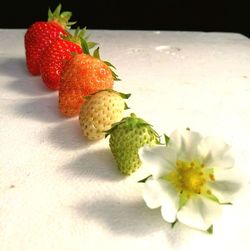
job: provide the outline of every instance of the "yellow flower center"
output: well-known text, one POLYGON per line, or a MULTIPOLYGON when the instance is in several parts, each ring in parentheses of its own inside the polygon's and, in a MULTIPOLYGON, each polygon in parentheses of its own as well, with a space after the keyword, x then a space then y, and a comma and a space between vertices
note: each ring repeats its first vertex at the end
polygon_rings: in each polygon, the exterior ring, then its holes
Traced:
POLYGON ((210 191, 206 186, 207 181, 214 181, 213 169, 205 169, 203 164, 199 161, 195 160, 191 161, 177 160, 175 170, 174 170, 164 177, 167 180, 175 187, 177 191, 181 193, 185 193, 188 197, 195 194, 210 194, 210 191))

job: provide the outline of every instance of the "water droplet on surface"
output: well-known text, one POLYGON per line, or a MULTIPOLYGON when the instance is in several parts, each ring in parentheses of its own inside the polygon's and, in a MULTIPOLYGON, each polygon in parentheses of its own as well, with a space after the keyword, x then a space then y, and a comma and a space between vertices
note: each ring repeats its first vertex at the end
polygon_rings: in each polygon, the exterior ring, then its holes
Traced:
POLYGON ((156 50, 160 52, 167 52, 172 48, 168 45, 162 45, 155 47, 155 51, 156 50))
POLYGON ((162 53, 169 54, 173 56, 176 56, 179 51, 180 53, 181 49, 178 47, 172 47, 168 45, 159 45, 161 46, 157 46, 156 45, 155 50, 162 53))

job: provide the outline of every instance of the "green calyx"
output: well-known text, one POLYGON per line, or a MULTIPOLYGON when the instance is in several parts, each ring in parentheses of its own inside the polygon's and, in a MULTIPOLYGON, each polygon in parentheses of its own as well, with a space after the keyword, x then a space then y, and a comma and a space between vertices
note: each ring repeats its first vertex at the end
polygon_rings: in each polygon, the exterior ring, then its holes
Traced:
MULTIPOLYGON (((105 92, 103 91, 114 93, 118 95, 123 99, 128 99, 131 95, 132 94, 127 94, 115 91, 116 90, 110 89, 103 89, 105 90, 101 90, 89 95, 90 96, 85 96, 84 99, 87 100, 89 99, 94 95, 98 93, 105 92)), ((128 109, 130 109, 127 105, 125 101, 125 110, 128 109)))
POLYGON ((141 118, 137 117, 133 112, 132 114, 131 112, 130 117, 126 117, 121 120, 120 122, 113 124, 111 129, 107 131, 105 137, 106 137, 111 134, 112 134, 113 131, 116 130, 117 127, 122 125, 123 124, 128 128, 131 130, 132 130, 135 128, 144 127, 148 127, 153 133, 156 139, 156 143, 159 144, 160 142, 160 137, 158 133, 152 128, 152 125, 148 124, 146 121, 141 118))
MULTIPOLYGON (((116 70, 116 67, 114 65, 107 61, 104 61, 102 60, 110 69, 111 70, 114 81, 121 81, 121 78, 120 80, 117 74, 116 74, 114 70, 116 70)), ((93 52, 93 57, 94 57, 101 60, 100 54, 99 47, 93 52)))
POLYGON ((106 91, 107 91, 118 94, 121 98, 126 99, 127 99, 132 95, 130 93, 128 94, 123 93, 116 91, 112 89, 106 89, 106 91))
POLYGON ((213 225, 212 225, 205 231, 209 234, 213 234, 213 225))
POLYGON ((54 11, 53 13, 49 7, 48 14, 48 22, 53 21, 57 23, 61 26, 66 30, 70 29, 72 25, 73 25, 77 22, 69 22, 70 19, 72 15, 72 12, 67 11, 61 12, 62 5, 60 4, 59 4, 54 11))
POLYGON ((132 94, 127 94, 116 91, 113 89, 109 89, 111 88, 107 89, 100 90, 92 94, 89 94, 91 95, 84 97, 87 98, 88 98, 98 93, 106 91, 107 92, 109 92, 114 93, 118 95, 122 98, 124 99, 128 99, 131 95, 132 94))
POLYGON ((138 183, 145 183, 147 180, 148 179, 153 176, 151 175, 149 175, 149 176, 143 179, 138 181, 138 183))
POLYGON ((170 137, 165 134, 164 135, 165 145, 167 146, 170 140, 170 137))
POLYGON ((68 33, 67 36, 65 36, 61 37, 65 40, 72 42, 79 45, 83 50, 85 53, 85 49, 82 42, 83 40, 86 44, 87 43, 88 48, 90 49, 96 46, 98 44, 94 42, 90 42, 86 40, 90 37, 89 36, 87 33, 87 28, 85 27, 82 29, 78 26, 73 34, 68 33))
MULTIPOLYGON (((121 81, 118 76, 115 72, 116 68, 114 65, 107 61, 102 60, 100 54, 100 49, 98 46, 94 51, 92 56, 102 61, 110 68, 114 81, 121 81)), ((92 42, 87 42, 86 39, 82 39, 81 42, 84 53, 87 54, 91 55, 90 53, 90 49, 97 45, 96 44, 92 42)))

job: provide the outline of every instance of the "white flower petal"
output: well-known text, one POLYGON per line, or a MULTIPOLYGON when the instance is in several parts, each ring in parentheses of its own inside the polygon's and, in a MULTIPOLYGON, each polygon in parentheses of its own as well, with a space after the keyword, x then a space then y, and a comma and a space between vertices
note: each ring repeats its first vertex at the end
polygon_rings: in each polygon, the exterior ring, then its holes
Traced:
POLYGON ((168 182, 161 180, 154 180, 153 178, 149 178, 144 185, 143 194, 143 198, 149 208, 157 208, 164 204, 169 206, 170 210, 171 210, 175 209, 175 213, 177 212, 177 208, 178 204, 177 205, 178 198, 177 193, 174 189, 168 182))
POLYGON ((240 182, 241 180, 241 172, 239 172, 239 170, 235 168, 225 169, 221 169, 219 166, 218 168, 214 168, 214 172, 215 180, 218 181, 233 181, 240 182))
POLYGON ((232 202, 236 196, 241 191, 243 187, 244 179, 240 171, 235 168, 225 169, 220 169, 219 167, 214 169, 215 182, 209 182, 208 185, 211 190, 212 193, 218 198, 220 202, 224 203, 227 202, 232 202))
POLYGON ((233 167, 234 165, 234 161, 235 163, 233 156, 232 158, 229 154, 227 155, 221 156, 217 156, 212 159, 211 160, 211 161, 206 163, 206 162, 204 163, 206 167, 217 168, 217 167, 223 169, 229 169, 233 167))
POLYGON ((187 130, 182 130, 184 131, 177 131, 173 132, 170 136, 169 147, 171 147, 177 151, 177 158, 183 160, 191 160, 196 159, 198 154, 197 151, 197 145, 201 142, 202 138, 200 134, 199 133, 187 130))
POLYGON ((212 137, 205 137, 200 143, 198 147, 198 151, 202 158, 204 162, 205 166, 209 167, 230 168, 234 165, 234 160, 231 155, 231 150, 229 145, 225 143, 220 139, 212 137))
POLYGON ((206 230, 213 224, 215 219, 219 216, 221 212, 221 208, 219 204, 211 200, 197 196, 198 197, 191 198, 187 203, 177 214, 177 219, 182 223, 191 227, 196 228, 202 230, 206 230))
POLYGON ((133 173, 129 176, 125 178, 133 182, 138 182, 144 180, 144 179, 150 177, 148 176, 152 176, 151 167, 152 166, 145 165, 141 165, 143 166, 139 168, 133 173))
POLYGON ((229 150, 230 149, 229 145, 225 143, 222 139, 213 137, 206 137, 204 138, 203 138, 198 147, 199 147, 199 149, 200 153, 206 155, 211 152, 214 155, 219 155, 223 154, 229 150))
POLYGON ((178 208, 178 202, 177 202, 173 200, 169 200, 165 202, 161 207, 161 213, 164 220, 170 223, 172 223, 176 221, 177 212, 178 208))
POLYGON ((146 147, 142 148, 139 152, 142 163, 142 168, 147 168, 147 172, 153 175, 144 183, 143 197, 148 207, 153 208, 161 207, 161 212, 164 219, 168 222, 172 223, 177 219, 181 222, 192 227, 203 230, 207 230, 214 222, 221 212, 221 207, 219 203, 200 195, 192 196, 182 208, 178 212, 179 200, 179 196, 174 186, 162 177, 172 171, 176 166, 177 160, 194 161, 196 160, 201 161, 205 164, 205 168, 213 168, 213 173, 216 180, 207 182, 208 187, 215 196, 222 202, 231 202, 231 198, 241 187, 239 180, 235 179, 235 175, 230 174, 231 170, 234 170, 234 160, 231 155, 230 147, 221 140, 210 137, 203 139, 199 133, 187 130, 183 131, 176 131, 170 135, 170 140, 167 146, 146 147))
POLYGON ((211 189, 212 194, 216 196, 219 200, 221 203, 225 203, 232 202, 237 194, 241 188, 241 184, 231 181, 219 181, 209 184, 209 188, 211 189))
POLYGON ((176 161, 176 152, 171 149, 165 146, 157 146, 153 147, 145 146, 139 150, 139 155, 142 162, 142 167, 140 168, 144 168, 149 169, 154 178, 158 178, 162 176, 172 170, 176 161))
POLYGON ((149 208, 157 208, 161 206, 162 200, 162 192, 164 195, 166 191, 164 189, 164 184, 163 184, 157 180, 152 179, 152 177, 148 179, 147 180, 144 185, 143 194, 143 198, 149 208))

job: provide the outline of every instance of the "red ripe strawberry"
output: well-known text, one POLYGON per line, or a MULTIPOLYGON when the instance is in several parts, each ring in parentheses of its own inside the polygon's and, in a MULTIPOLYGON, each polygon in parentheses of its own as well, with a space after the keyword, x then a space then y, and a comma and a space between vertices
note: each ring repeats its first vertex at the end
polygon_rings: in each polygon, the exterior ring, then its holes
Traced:
POLYGON ((74 116, 79 114, 81 105, 84 103, 84 96, 87 96, 101 90, 108 89, 112 89, 114 80, 119 80, 116 74, 108 67, 110 66, 114 67, 110 63, 100 60, 99 53, 99 49, 98 47, 93 56, 86 54, 78 54, 72 57, 65 65, 62 71, 59 92, 59 111, 66 116, 74 116))
MULTIPOLYGON (((43 80, 47 87, 51 89, 55 90, 59 89, 60 78, 60 74, 63 67, 66 62, 71 58, 74 53, 82 53, 81 42, 84 38, 86 31, 85 27, 82 31, 79 26, 76 30, 74 35, 69 34, 65 37, 58 39, 49 46, 45 51, 41 59, 40 68, 40 72, 43 80)), ((96 44, 90 41, 88 44, 92 47, 96 44)))
POLYGON ((30 26, 26 33, 24 38, 26 55, 26 62, 28 71, 33 75, 40 75, 40 63, 41 57, 44 51, 53 41, 57 39, 62 35, 66 35, 69 33, 65 30, 69 28, 68 25, 74 24, 74 22, 68 22, 72 14, 71 12, 63 12, 60 14, 61 9, 61 5, 58 5, 53 14, 49 8, 48 15, 48 21, 42 21, 36 22, 30 26))

